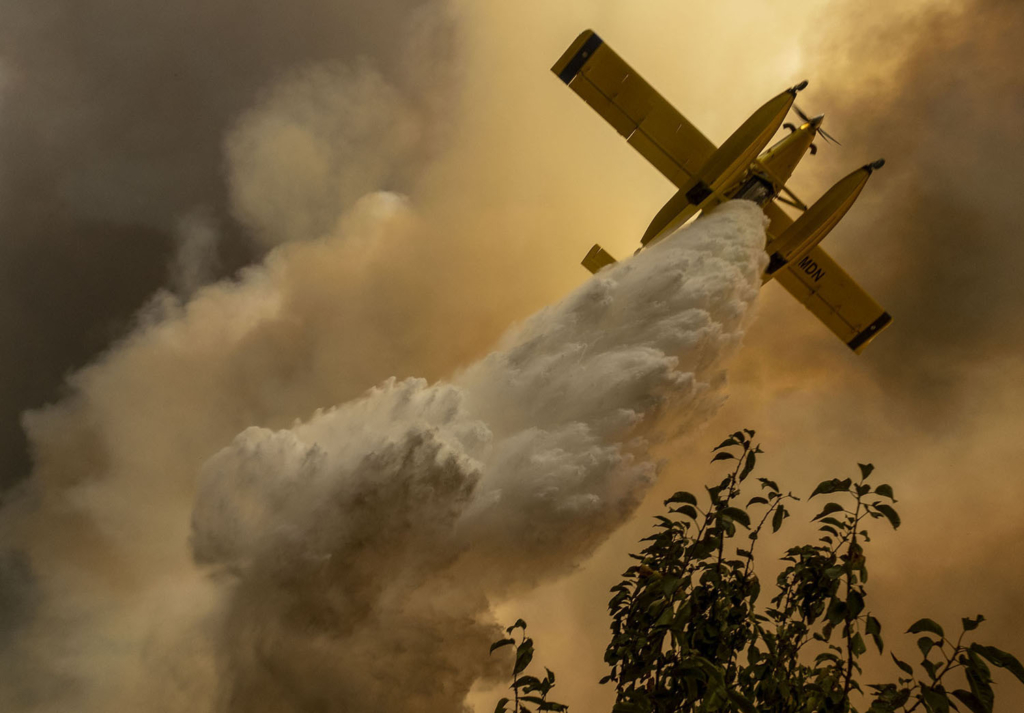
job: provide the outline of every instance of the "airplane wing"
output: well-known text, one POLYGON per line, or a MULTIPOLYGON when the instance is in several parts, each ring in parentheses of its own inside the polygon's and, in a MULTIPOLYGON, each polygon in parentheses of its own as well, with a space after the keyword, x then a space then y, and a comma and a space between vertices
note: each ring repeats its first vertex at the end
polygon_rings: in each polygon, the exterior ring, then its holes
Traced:
POLYGON ((576 39, 551 69, 623 136, 643 156, 677 186, 682 188, 715 151, 716 146, 688 121, 590 29, 576 39))
MULTIPOLYGON (((892 317, 859 286, 820 246, 816 246, 795 264, 791 264, 775 274, 774 279, 778 282, 856 353, 861 353, 870 341, 892 322, 892 317)), ((776 236, 793 221, 776 205, 771 203, 764 209, 771 221, 769 231, 776 236)))

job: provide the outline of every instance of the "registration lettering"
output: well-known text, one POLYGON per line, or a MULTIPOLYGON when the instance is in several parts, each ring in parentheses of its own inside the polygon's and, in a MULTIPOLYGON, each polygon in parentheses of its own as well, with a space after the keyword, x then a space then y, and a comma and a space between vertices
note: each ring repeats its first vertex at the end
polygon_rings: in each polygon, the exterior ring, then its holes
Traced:
POLYGON ((804 256, 799 263, 799 267, 816 282, 820 281, 825 276, 825 271, 820 268, 816 262, 812 260, 809 256, 804 256))

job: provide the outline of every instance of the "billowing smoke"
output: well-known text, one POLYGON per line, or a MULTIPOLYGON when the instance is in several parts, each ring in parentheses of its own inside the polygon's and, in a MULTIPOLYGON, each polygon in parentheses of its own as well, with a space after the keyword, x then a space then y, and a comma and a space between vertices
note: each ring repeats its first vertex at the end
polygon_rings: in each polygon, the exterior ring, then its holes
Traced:
MULTIPOLYGON (((402 126, 395 129, 406 137, 362 167, 378 183, 332 196, 336 204, 382 187, 406 191, 419 165, 440 146, 452 114, 439 111, 453 96, 454 27, 441 0, 375 0, 371 3, 316 0, 254 5, 236 0, 135 1, 11 0, 0 7, 0 329, 7 336, 0 346, 0 489, 29 475, 18 413, 58 397, 61 380, 130 329, 132 314, 162 285, 189 292, 197 281, 225 276, 261 256, 265 245, 297 237, 294 229, 269 236, 263 224, 249 235, 255 201, 266 201, 263 211, 279 208, 281 197, 311 188, 291 171, 279 172, 277 202, 263 193, 225 186, 223 141, 241 120, 227 173, 268 168, 269 152, 290 153, 292 164, 321 150, 325 136, 336 142, 335 157, 355 140, 363 152, 381 145, 367 141, 368 112, 384 105, 366 102, 378 94, 393 108, 395 94, 401 93, 402 126), (258 124, 241 119, 257 104, 305 99, 302 91, 271 88, 301 80, 323 92, 331 125, 303 123, 303 104, 296 105, 290 123, 258 124), (330 90, 347 71, 357 78, 355 94, 330 90), (253 155, 245 142, 268 139, 268 131, 280 142, 253 155), (196 242, 196 215, 204 221, 202 244, 196 242), (213 254, 196 269, 197 252, 213 254), (383 163, 401 151, 401 163, 383 163)), ((344 176, 327 172, 317 190, 330 192, 344 176)), ((324 196, 312 190, 300 200, 308 204, 324 196)))
POLYGON ((329 410, 287 431, 249 428, 203 466, 193 518, 192 544, 198 562, 219 565, 238 577, 221 645, 232 711, 378 710, 457 711, 472 682, 492 668, 481 653, 493 632, 482 615, 494 599, 567 571, 634 510, 657 469, 643 456, 662 406, 685 415, 688 425, 704 422, 720 403, 723 361, 738 345, 757 287, 763 237, 761 213, 752 205, 730 205, 680 236, 606 272, 507 335, 500 349, 445 383, 390 380, 360 399, 329 410))
POLYGON ((315 238, 332 232, 340 206, 348 206, 367 193, 393 184, 396 167, 407 165, 422 141, 422 128, 414 107, 372 67, 363 62, 354 65, 314 65, 279 81, 258 104, 243 115, 228 136, 226 147, 232 208, 237 218, 261 241, 268 243, 315 238))
MULTIPOLYGON (((276 420, 266 413, 254 418, 231 375, 249 370, 249 392, 271 398, 279 387, 267 365, 250 363, 252 345, 296 336, 292 323, 317 318, 317 304, 288 297, 297 268, 330 257, 341 264, 358 235, 283 246, 241 284, 204 287, 186 306, 158 305, 131 338, 76 378, 75 400, 32 415, 26 422, 39 459, 39 484, 7 509, 9 534, 31 557, 40 575, 16 588, 40 609, 10 637, 3 660, 22 674, 3 683, 4 709, 112 710, 144 704, 157 711, 459 710, 472 682, 495 672, 484 654, 495 629, 487 613, 493 603, 570 570, 634 510, 658 470, 646 454, 648 444, 704 423, 723 401, 724 367, 749 322, 763 264, 763 217, 755 205, 730 204, 649 251, 610 269, 508 333, 496 351, 442 382, 392 378, 368 393, 283 430, 245 425, 276 420)), ((346 224, 385 226, 410 219, 392 197, 378 196, 346 224)), ((316 367, 294 377, 295 392, 318 392, 316 367)), ((333 357, 315 343, 300 349, 305 365, 333 357)), ((334 292, 318 299, 339 301, 347 286, 328 280, 334 292)), ((292 408, 275 401, 281 415, 292 408)))

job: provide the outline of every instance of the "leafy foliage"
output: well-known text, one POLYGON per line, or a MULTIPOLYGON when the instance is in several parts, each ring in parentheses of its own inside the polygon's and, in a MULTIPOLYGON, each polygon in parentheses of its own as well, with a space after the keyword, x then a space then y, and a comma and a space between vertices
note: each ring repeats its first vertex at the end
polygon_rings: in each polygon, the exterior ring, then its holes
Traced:
MULTIPOLYGON (((923 617, 909 628, 923 657, 916 667, 889 654, 896 667, 896 682, 861 686, 861 660, 871 645, 883 654, 882 623, 866 608, 868 572, 864 545, 870 541, 868 526, 872 520, 883 520, 895 530, 901 523, 892 486, 869 484, 874 466, 860 463, 858 477, 821 481, 808 498, 827 499, 812 520, 819 526, 816 542, 788 548, 770 600, 762 602, 762 587, 754 568, 755 548, 761 538, 779 531, 798 498, 768 478, 750 478, 762 449, 753 443, 754 431, 735 432, 714 449, 712 462, 730 464, 733 470, 699 497, 682 490, 665 501, 669 513, 656 517, 655 531, 614 588, 609 605, 612 636, 604 656, 612 671, 600 681, 616 686, 615 713, 861 713, 857 705, 869 705, 863 713, 947 713, 951 710, 992 713, 995 699, 989 665, 1006 669, 1024 683, 1024 668, 1015 657, 994 647, 964 642, 985 617, 964 618, 955 642, 936 621, 923 617), (743 505, 742 493, 756 481, 758 492, 743 505), (960 688, 952 683, 954 677, 964 680, 960 688)), ((512 645, 509 638, 494 645, 512 645)))
POLYGON ((760 492, 741 507, 741 494, 762 450, 753 443, 754 431, 737 431, 715 448, 713 461, 734 461, 736 465, 718 484, 706 488, 703 507, 695 494, 680 491, 666 501, 670 515, 657 517, 656 531, 613 591, 610 607, 613 636, 604 656, 612 671, 603 681, 617 686, 616 713, 637 713, 739 711, 746 713, 856 713, 855 694, 868 693, 870 713, 923 710, 932 713, 945 713, 959 703, 974 713, 991 713, 994 700, 988 664, 1005 667, 1024 681, 1019 662, 1009 654, 990 647, 963 644, 964 634, 978 627, 984 617, 962 620, 963 632, 955 643, 947 639, 939 623, 921 618, 908 632, 923 635, 918 642, 923 657, 916 674, 914 666, 893 658, 900 673, 896 683, 874 684, 862 689, 860 658, 868 652, 867 640, 883 652, 882 625, 866 608, 868 574, 864 543, 869 542, 868 521, 883 519, 894 529, 901 525, 892 488, 886 484, 871 486, 872 464, 860 464, 858 478, 826 479, 809 496, 829 498, 813 518, 820 534, 816 542, 787 549, 771 600, 760 606, 761 584, 753 568, 755 547, 770 523, 773 534, 781 528, 796 497, 767 478, 756 478, 760 492), (969 688, 948 689, 949 673, 961 668, 969 688))
POLYGON ((537 713, 547 711, 559 713, 568 709, 565 705, 548 700, 547 696, 555 686, 555 674, 547 668, 544 679, 525 673, 533 659, 534 649, 533 639, 526 637, 527 623, 519 618, 514 624, 506 629, 507 638, 498 639, 490 647, 490 653, 506 646, 515 646, 515 655, 513 660, 512 681, 510 687, 513 691, 512 698, 506 697, 499 699, 493 713, 537 713), (516 630, 522 635, 518 644, 514 637, 516 630))

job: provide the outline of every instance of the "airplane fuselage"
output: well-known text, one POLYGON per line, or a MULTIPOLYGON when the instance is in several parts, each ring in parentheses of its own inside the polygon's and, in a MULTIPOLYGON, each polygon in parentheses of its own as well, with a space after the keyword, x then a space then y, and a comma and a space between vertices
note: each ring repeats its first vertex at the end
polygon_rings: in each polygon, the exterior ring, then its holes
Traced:
POLYGON ((686 197, 686 192, 682 190, 668 202, 659 214, 670 211, 674 213, 668 221, 661 221, 656 217, 651 226, 657 226, 656 232, 649 229, 647 239, 642 241, 644 247, 650 246, 673 232, 700 211, 707 212, 723 202, 733 199, 743 199, 755 202, 763 206, 779 197, 797 166, 811 147, 821 122, 821 116, 794 129, 790 134, 759 154, 739 171, 733 170, 727 181, 717 181, 718 188, 703 196, 695 195, 691 190, 689 197, 700 199, 683 201, 678 196, 686 197))
POLYGON ((719 188, 701 196, 695 196, 693 190, 686 194, 689 198, 701 198, 699 203, 694 200, 679 201, 682 191, 670 200, 655 219, 642 242, 641 249, 655 243, 670 234, 699 213, 706 213, 725 201, 736 199, 750 200, 762 206, 772 219, 767 230, 766 250, 771 258, 762 279, 767 283, 780 268, 792 264, 813 277, 821 270, 813 261, 802 260, 834 227, 854 203, 872 172, 883 165, 885 161, 877 161, 862 167, 842 179, 809 208, 786 189, 786 184, 803 158, 812 148, 824 117, 818 116, 798 127, 790 126, 791 132, 755 158, 743 172, 733 173, 731 180, 717 182, 719 188), (778 200, 803 211, 795 221, 777 219, 782 211, 772 204, 778 200), (666 221, 665 212, 673 212, 673 216, 666 221), (771 204, 775 211, 766 211, 771 204))

